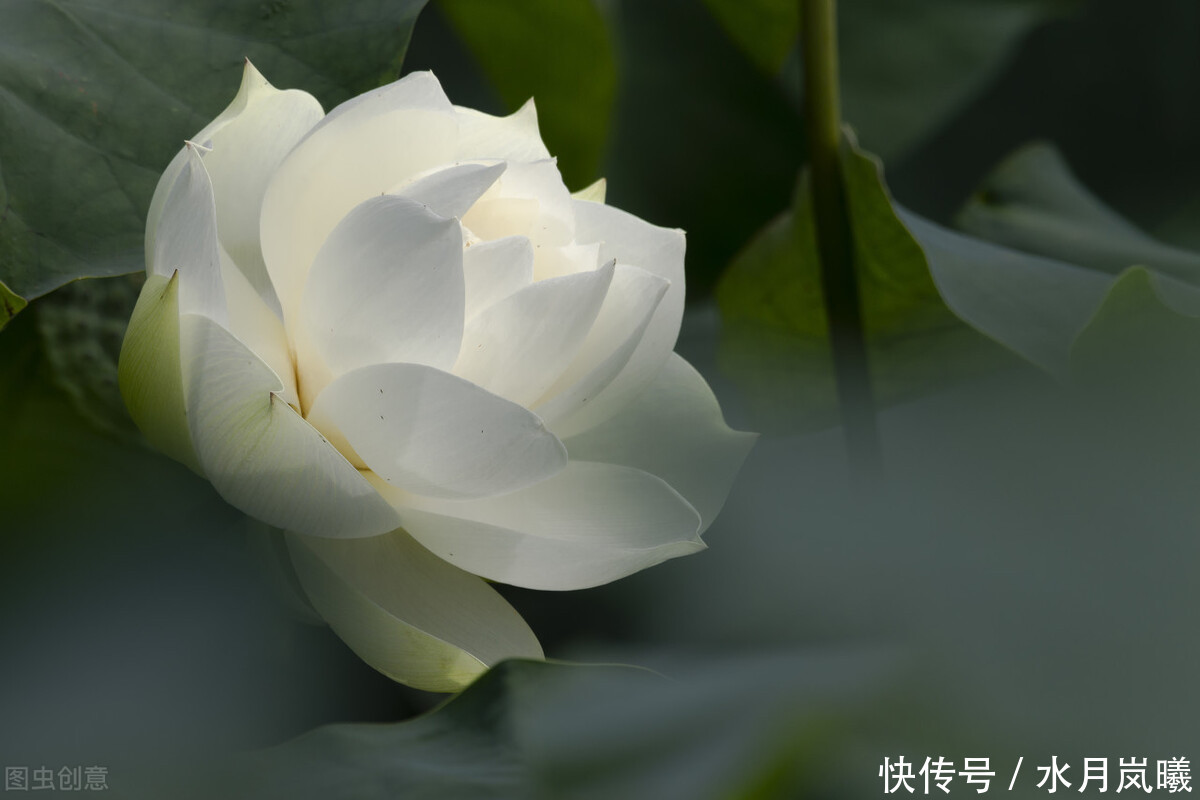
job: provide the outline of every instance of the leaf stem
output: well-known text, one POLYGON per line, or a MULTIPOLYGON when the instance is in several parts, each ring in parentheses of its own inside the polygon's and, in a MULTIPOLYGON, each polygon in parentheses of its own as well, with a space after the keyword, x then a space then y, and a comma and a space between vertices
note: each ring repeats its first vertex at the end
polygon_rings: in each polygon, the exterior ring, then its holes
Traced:
POLYGON ((802 61, 804 73, 804 114, 808 141, 812 199, 823 297, 828 319, 835 380, 851 472, 857 478, 872 483, 881 475, 881 461, 874 400, 870 377, 854 256, 853 234, 846 202, 840 154, 842 141, 836 30, 836 0, 799 0, 802 61))

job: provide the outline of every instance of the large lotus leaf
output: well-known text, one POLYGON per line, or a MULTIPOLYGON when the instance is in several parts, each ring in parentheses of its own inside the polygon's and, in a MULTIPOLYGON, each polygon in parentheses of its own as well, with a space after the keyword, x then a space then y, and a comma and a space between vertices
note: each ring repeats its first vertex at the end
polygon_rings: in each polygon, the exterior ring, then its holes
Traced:
MULTIPOLYGON (((1117 274, 1135 264, 1149 265, 1155 290, 1170 309, 1192 315, 1200 304, 1200 255, 1154 240, 1110 209, 1078 183, 1055 150, 1036 144, 1017 153, 998 168, 969 203, 959 220, 971 235, 950 230, 892 204, 884 190, 864 191, 871 183, 860 152, 851 147, 844 154, 848 204, 855 234, 864 319, 876 392, 884 405, 954 378, 987 373, 999 364, 982 350, 961 347, 970 341, 942 312, 1059 379, 1071 378, 1073 345, 1112 290, 1117 274)), ((804 187, 792 212, 777 219, 732 263, 719 296, 725 321, 724 365, 745 387, 762 424, 777 430, 797 430, 825 424, 836 418, 824 314, 820 299, 810 212, 804 187)))
MULTIPOLYGON (((704 660, 676 668, 671 678, 637 668, 520 661, 503 662, 436 711, 416 719, 391 725, 342 724, 322 727, 284 744, 255 753, 200 780, 191 795, 175 786, 171 796, 247 798, 319 798, 402 797, 507 798, 565 797, 585 799, 683 797, 699 800, 733 797, 787 797, 842 781, 830 757, 863 732, 854 725, 895 680, 896 659, 880 650, 807 652, 786 648, 750 655, 704 660)), ((860 786, 872 786, 870 774, 851 778, 860 786)))
POLYGON ((1140 266, 1127 270, 1115 281, 1099 309, 1075 341, 1072 351, 1072 378, 1083 391, 1109 399, 1115 398, 1127 413, 1147 414, 1178 420, 1182 426, 1195 427, 1199 421, 1195 410, 1200 396, 1200 290, 1177 284, 1140 266))
MULTIPOLYGON (((1164 320, 1167 312, 1185 317, 1200 314, 1200 254, 1156 240, 1116 212, 1079 182, 1055 146, 1037 141, 1022 148, 1001 162, 983 181, 958 216, 957 223, 969 236, 945 230, 907 213, 904 219, 924 246, 946 301, 965 319, 1062 378, 1079 376, 1075 341, 1088 328, 1088 340, 1095 342, 1097 324, 1115 344, 1113 318, 1137 319, 1139 324, 1128 328, 1129 347, 1144 347, 1147 320, 1164 320), (1138 287, 1152 287, 1156 303, 1149 303, 1147 293, 1134 291, 1138 287), (1113 309, 1137 307, 1140 312, 1120 315, 1113 309), (1166 310, 1161 314, 1148 311, 1156 306, 1166 310), (1135 265, 1148 269, 1130 273, 1135 265)), ((1172 339, 1160 330, 1157 348, 1172 339)), ((1095 351, 1090 343, 1083 350, 1095 351)))
MULTIPOLYGON (((726 336, 722 344, 722 364, 746 389, 757 423, 773 430, 794 430, 822 426, 838 419, 825 309, 822 301, 811 198, 807 179, 802 177, 793 208, 776 218, 731 264, 717 292, 726 336)), ((938 385, 988 370, 1007 358, 1003 351, 958 318, 942 298, 921 246, 894 211, 878 162, 848 139, 843 148, 843 166, 868 357, 875 393, 884 404, 911 397, 938 385)))
POLYGON ((1200 254, 1160 242, 1132 224, 1089 191, 1073 173, 1058 149, 1049 143, 1037 142, 1024 146, 1000 163, 983 181, 956 218, 958 226, 971 235, 1020 250, 1065 261, 1114 275, 1137 263, 1190 283, 1200 284, 1200 254))

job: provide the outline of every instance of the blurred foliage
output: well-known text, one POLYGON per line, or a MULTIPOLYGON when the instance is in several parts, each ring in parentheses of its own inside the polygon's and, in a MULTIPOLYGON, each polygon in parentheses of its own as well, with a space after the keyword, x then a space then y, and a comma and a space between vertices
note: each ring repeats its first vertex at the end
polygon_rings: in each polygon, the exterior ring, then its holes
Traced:
POLYGON ((864 144, 888 160, 904 155, 941 128, 998 76, 1022 38, 1038 25, 1080 5, 1072 0, 922 0, 901 5, 889 0, 848 0, 839 4, 840 40, 845 119, 855 126, 864 144))
POLYGON ((1131 265, 1142 264, 1185 281, 1200 284, 1200 254, 1163 244, 1129 222, 1088 191, 1071 171, 1058 149, 1048 143, 1035 143, 1022 148, 1004 160, 984 180, 956 219, 957 226, 970 234, 1017 249, 1074 263, 1104 272, 1119 273, 1131 265))
MULTIPOLYGON (((937 129, 1000 72, 1020 39, 1037 25, 1079 5, 1071 0, 925 0, 900 4, 886 0, 843 0, 838 7, 841 84, 846 118, 852 122, 866 146, 888 159, 899 156, 937 129)), ((797 42, 799 32, 798 3, 794 0, 704 0, 746 55, 768 74, 779 77, 789 88, 799 108, 801 87, 797 42)))
POLYGON ((758 67, 769 74, 779 74, 796 43, 799 33, 799 4, 792 0, 703 0, 709 10, 721 23, 735 42, 758 67))
MULTIPOLYGON (((1194 198, 1200 181, 1200 162, 1193 156, 1200 133, 1194 98, 1200 95, 1200 51, 1194 44, 1200 33, 1200 5, 1190 0, 1170 0, 1133 4, 1120 0, 1084 0, 1071 15, 1057 18, 1029 32, 1003 70, 956 114, 902 160, 889 163, 890 184, 901 202, 933 220, 947 222, 985 173, 1004 156, 1031 140, 1053 141, 1085 183, 1117 211, 1144 229, 1152 230, 1194 198)), ((880 33, 880 47, 885 46, 887 35, 880 33)))
POLYGON ((0 282, 0 330, 4 327, 9 320, 24 308, 27 303, 25 299, 15 294, 2 282, 0 282))
POLYGON ((1164 241, 1195 251, 1200 251, 1200 196, 1196 196, 1177 207, 1170 215, 1154 224, 1152 231, 1164 241))
POLYGON ((603 5, 617 40, 619 77, 616 113, 605 168, 608 184, 608 202, 660 225, 684 228, 688 234, 688 296, 694 301, 707 296, 726 263, 758 228, 788 202, 805 145, 801 123, 780 87, 744 60, 720 27, 697 0, 662 0, 652 3, 622 0, 603 5))
MULTIPOLYGON (((837 405, 816 242, 811 190, 806 173, 801 179, 793 209, 778 218, 736 258, 717 292, 726 329, 721 360, 727 371, 746 386, 749 401, 756 410, 755 424, 775 431, 836 423, 837 405)), ((883 181, 881 163, 848 138, 843 145, 842 162, 868 357, 876 396, 884 403, 895 402, 997 366, 1005 354, 958 319, 942 300, 920 245, 897 217, 883 181)))
POLYGON ((790 797, 831 778, 839 749, 849 740, 867 738, 861 724, 868 707, 895 678, 895 660, 880 653, 845 651, 806 653, 784 650, 767 655, 730 657, 701 665, 679 665, 672 678, 629 667, 514 661, 502 663, 433 713, 397 725, 337 725, 321 728, 280 746, 251 754, 199 784, 197 797, 264 798, 452 797, 457 798, 679 798, 790 797))
MULTIPOLYGON (((1200 316, 1200 254, 1169 245, 1148 235, 1097 198, 1076 178, 1057 149, 1042 142, 1020 148, 992 170, 958 216, 958 224, 969 233, 1031 255, 1021 259, 1031 279, 1035 271, 1043 284, 1020 286, 1019 268, 1001 275, 1025 296, 1042 303, 1041 319, 1055 324, 1060 331, 1052 337, 1041 334, 1042 342, 1056 341, 1053 363, 1034 357, 1030 358, 1066 378, 1066 356, 1085 327, 1091 332, 1103 318, 1102 330, 1112 330, 1114 315, 1160 319, 1163 315, 1136 290, 1153 285, 1155 296, 1176 314, 1200 316), (1149 268, 1130 271, 1135 266, 1149 268)), ((1029 341, 1042 326, 1028 322, 989 332, 1007 343, 1019 332, 1029 341)), ((982 270, 976 269, 971 277, 977 293, 990 288, 995 298, 994 283, 978 280, 982 270)), ((1133 363, 1125 359, 1110 372, 1124 375, 1133 363)), ((953 239, 953 234, 942 232, 942 239, 953 239)), ((1163 334, 1163 345, 1171 338, 1163 334)))
POLYGON ((615 57, 606 24, 592 0, 519 0, 503 3, 486 0, 439 0, 439 8, 474 54, 510 111, 515 110, 531 97, 536 98, 540 130, 570 189, 579 190, 599 177, 598 170, 609 129, 616 85, 615 57))
MULTIPOLYGON (((237 92, 242 60, 248 57, 278 86, 301 86, 328 106, 377 85, 383 77, 396 75, 413 25, 425 0, 354 0, 334 6, 314 0, 274 0, 262 4, 214 0, 184 4, 158 0, 121 0, 104 4, 10 0, 0 10, 0 224, 0 281, 22 299, 36 298, 76 278, 141 271, 145 217, 158 176, 182 142, 216 116, 237 92)), ((18 305, 6 300, 2 325, 18 305)))
POLYGON ((1098 388, 1126 399, 1140 396, 1154 406, 1173 409, 1172 417, 1195 413, 1200 395, 1200 291, 1164 285, 1161 279, 1143 266, 1127 270, 1116 280, 1100 308, 1076 341, 1072 353, 1072 373, 1077 382, 1092 389, 1098 388), (1181 291, 1190 302, 1186 306, 1179 303, 1181 291), (1146 387, 1154 387, 1154 392, 1145 392, 1146 387))
POLYGON ((899 215, 922 246, 943 299, 960 319, 1050 374, 1060 378, 1067 375, 1071 343, 1098 306, 1112 281, 1111 276, 1066 262, 1051 259, 1000 246, 947 229, 902 209, 899 215))
MULTIPOLYGON (((1040 142, 1020 149, 988 175, 957 218, 967 236, 944 228, 902 208, 892 213, 892 200, 881 190, 870 205, 862 202, 861 176, 846 162, 847 198, 855 234, 864 315, 876 394, 886 404, 1013 364, 961 332, 958 320, 1064 382, 1072 374, 1072 348, 1113 287, 1115 275, 1136 264, 1152 268, 1156 290, 1175 311, 1200 315, 1200 262, 1198 254, 1160 242, 1137 228, 1095 197, 1077 180, 1055 148, 1040 142), (879 297, 923 287, 926 308, 953 312, 940 326, 922 326, 919 316, 886 316, 902 306, 881 307, 879 297), (879 339, 886 318, 888 335, 901 344, 885 351, 879 339), (906 242, 907 259, 894 248, 897 240, 906 242), (902 348, 911 346, 917 357, 907 359, 902 348)), ((780 218, 753 242, 731 266, 718 295, 727 329, 722 364, 744 389, 757 425, 778 431, 806 430, 836 422, 836 401, 817 268, 810 210, 802 194, 795 213, 808 221, 798 228, 791 217, 780 218)))
MULTIPOLYGON (((737 650, 790 642, 887 641, 911 646, 921 683, 905 692, 913 708, 884 699, 875 709, 879 719, 892 721, 898 748, 880 744, 842 777, 865 773, 898 749, 910 756, 990 756, 1011 771, 1018 755, 1026 756, 1022 782, 1053 753, 1093 756, 1180 751, 1192 740, 1200 695, 1191 678, 1200 643, 1188 622, 1200 598, 1200 587, 1192 577, 1200 543, 1194 528, 1200 512, 1194 479, 1200 466, 1200 423, 1191 400, 1163 397, 1172 382, 1138 382, 1104 351, 1126 335, 1118 326, 1113 339, 1097 343, 1107 386, 1124 386, 1124 393, 1066 392, 1044 382, 1003 379, 957 389, 886 410, 879 416, 887 480, 883 493, 867 494, 848 486, 841 432, 763 439, 750 457, 735 493, 707 536, 707 553, 632 577, 592 601, 626 613, 627 636, 671 647, 737 650)), ((1197 369, 1166 355, 1176 347, 1158 336, 1169 329, 1148 332, 1157 343, 1159 370, 1197 369)), ((1030 783, 1013 796, 1045 796, 1030 783)), ((819 796, 862 797, 866 793, 842 791, 819 796)))
POLYGON ((37 325, 43 342, 47 370, 54 385, 64 391, 80 415, 99 428, 122 437, 138 440, 137 432, 126 410, 117 385, 117 365, 127 320, 131 314, 143 281, 141 272, 110 279, 71 282, 38 303, 37 325))

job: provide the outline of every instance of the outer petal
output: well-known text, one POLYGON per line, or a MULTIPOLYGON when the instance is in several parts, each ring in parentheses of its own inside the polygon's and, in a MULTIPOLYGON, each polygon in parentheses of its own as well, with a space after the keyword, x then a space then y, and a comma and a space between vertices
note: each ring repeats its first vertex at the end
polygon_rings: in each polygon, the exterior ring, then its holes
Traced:
MULTIPOLYGON (((211 122, 190 139, 207 147, 215 131, 223 127, 246 109, 254 95, 259 92, 266 81, 247 61, 239 90, 232 102, 211 122)), ((178 152, 159 179, 149 207, 145 239, 146 261, 148 266, 151 262, 155 247, 156 234, 164 201, 182 170, 187 158, 187 151, 185 147, 178 152)))
POLYGON ((312 604, 335 631, 364 661, 394 680, 430 691, 457 691, 498 661, 511 657, 542 658, 542 652, 532 632, 518 614, 485 582, 436 558, 400 530, 386 535, 361 540, 337 540, 288 535, 288 544, 298 576, 312 604))
MULTIPOLYGON (((315 257, 303 298, 303 321, 315 346, 335 376, 368 364, 396 361, 419 363, 448 369, 455 362, 462 340, 464 299, 462 234, 457 220, 440 217, 415 200, 384 195, 370 198, 353 209, 335 228, 315 257)), ((297 356, 304 358, 309 354, 298 350, 297 356)))
POLYGON ((179 271, 179 305, 181 314, 198 313, 206 315, 224 325, 229 325, 221 271, 220 246, 217 233, 215 202, 211 182, 196 147, 190 144, 185 148, 186 158, 179 177, 171 187, 163 204, 153 251, 147 273, 168 277, 179 271))
MULTIPOLYGON (((192 141, 213 150, 203 157, 215 191, 218 227, 222 244, 269 306, 278 307, 262 259, 259 241, 259 217, 262 200, 269 178, 283 158, 324 114, 319 102, 305 91, 275 89, 247 60, 240 89, 232 104, 211 123, 192 137, 192 141)), ((163 201, 184 167, 187 151, 181 150, 161 177, 151 204, 147 227, 147 258, 152 257, 163 201)))
POLYGON ((495 393, 527 407, 543 395, 576 355, 595 320, 612 281, 615 266, 611 263, 600 269, 533 283, 475 316, 464 330, 462 348, 453 372, 495 393))
POLYGON ((624 465, 637 468, 661 477, 688 500, 700 513, 703 521, 701 530, 706 530, 722 507, 737 473, 758 435, 731 430, 725 423, 718 403, 705 381, 694 368, 678 355, 672 354, 657 377, 635 400, 606 422, 566 441, 571 458, 624 465))
POLYGON ((616 268, 612 283, 596 320, 576 358, 534 408, 548 425, 557 430, 571 431, 571 416, 581 410, 615 378, 625 366, 639 344, 656 309, 669 287, 667 280, 636 267, 621 265, 616 268))
MULTIPOLYGON (((204 162, 212 180, 216 202, 218 231, 224 247, 261 297, 278 312, 278 302, 262 257, 259 222, 263 200, 268 184, 283 159, 325 114, 319 102, 306 92, 295 90, 278 91, 258 75, 261 82, 251 96, 246 109, 211 136, 211 151, 204 156, 204 162)), ((258 72, 247 62, 247 72, 258 72)))
POLYGON ((685 237, 682 231, 655 226, 627 213, 602 204, 574 199, 578 242, 598 241, 602 243, 600 258, 604 260, 615 258, 619 263, 637 266, 670 281, 670 287, 660 303, 637 348, 619 375, 572 419, 573 430, 583 430, 609 418, 637 395, 659 372, 675 345, 682 318, 685 291, 684 270, 685 237))
POLYGON ((656 476, 628 467, 573 461, 558 475, 522 491, 483 500, 443 501, 387 495, 396 503, 407 531, 436 555, 468 571, 492 580, 538 589, 557 590, 579 589, 606 583, 665 560, 704 549, 698 534, 700 515, 676 492, 656 476))
POLYGON ((162 207, 150 270, 153 275, 168 276, 179 273, 179 314, 199 313, 211 318, 233 333, 254 352, 266 360, 284 385, 283 394, 285 401, 294 402, 296 398, 291 360, 282 323, 244 273, 236 266, 219 241, 214 191, 206 166, 197 147, 189 144, 185 151, 187 157, 180 174, 168 193, 162 207))
POLYGON ((203 471, 220 494, 234 506, 264 522, 283 529, 321 536, 346 537, 373 536, 396 528, 397 515, 345 458, 276 394, 284 388, 271 369, 233 335, 203 315, 185 315, 181 322, 184 391, 192 440, 203 471))
POLYGON ((379 364, 352 371, 332 383, 318 398, 309 418, 335 441, 339 433, 365 463, 388 483, 416 493, 445 497, 479 497, 518 490, 554 475, 567 464, 566 449, 532 412, 451 374, 418 364, 379 364))
POLYGON ((497 117, 464 107, 455 107, 459 122, 459 137, 456 160, 492 158, 524 162, 548 159, 550 155, 540 137, 534 100, 530 99, 517 111, 507 117, 497 117))
POLYGON ((436 79, 428 72, 411 74, 397 82, 359 96, 337 107, 310 131, 279 166, 264 196, 260 233, 264 258, 288 322, 297 311, 311 263, 329 233, 350 210, 369 197, 383 193, 408 177, 453 160, 457 138, 457 118, 436 79))
POLYGON ((130 414, 150 443, 166 454, 197 472, 201 472, 188 427, 182 379, 178 301, 179 278, 177 273, 169 279, 159 275, 151 275, 143 286, 126 332, 119 359, 119 388, 130 414))

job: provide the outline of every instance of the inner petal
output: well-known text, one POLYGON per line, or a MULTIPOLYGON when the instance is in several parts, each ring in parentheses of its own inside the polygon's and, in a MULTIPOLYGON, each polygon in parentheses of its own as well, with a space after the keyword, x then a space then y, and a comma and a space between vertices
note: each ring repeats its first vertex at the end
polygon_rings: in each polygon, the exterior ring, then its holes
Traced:
POLYGON ((533 282, 534 251, 531 243, 525 236, 510 236, 490 241, 482 241, 466 246, 463 257, 466 298, 465 318, 469 320, 484 309, 533 282))
POLYGON ((486 164, 474 163, 454 164, 448 167, 440 168, 394 187, 387 193, 419 201, 440 216, 461 218, 481 196, 492 186, 505 170, 506 166, 504 162, 486 164))
MULTIPOLYGON (((300 346, 296 350, 297 360, 323 359, 332 378, 368 364, 402 361, 449 369, 460 350, 464 309, 463 249, 461 228, 456 220, 438 216, 421 203, 408 198, 386 195, 370 198, 351 211, 332 232, 314 260, 302 304, 303 321, 316 354, 300 346)), ((321 387, 305 385, 305 395, 315 397, 321 387)))
POLYGON ((594 322, 612 281, 615 264, 611 262, 600 269, 536 282, 483 310, 470 320, 463 334, 462 348, 454 368, 454 373, 501 396, 527 407, 542 396, 575 356, 594 322))
POLYGON ((456 116, 436 79, 429 73, 414 73, 401 80, 355 98, 331 111, 286 157, 274 175, 264 197, 260 226, 263 257, 290 328, 297 314, 311 263, 328 235, 346 214, 362 201, 387 191, 409 176, 453 160, 457 138, 456 116))
POLYGON ((506 493, 540 482, 561 470, 567 463, 566 449, 533 413, 456 376, 425 365, 392 363, 372 365, 350 372, 330 384, 318 398, 308 420, 335 442, 342 438, 374 472, 390 484, 413 493, 437 497, 483 497, 506 493))

